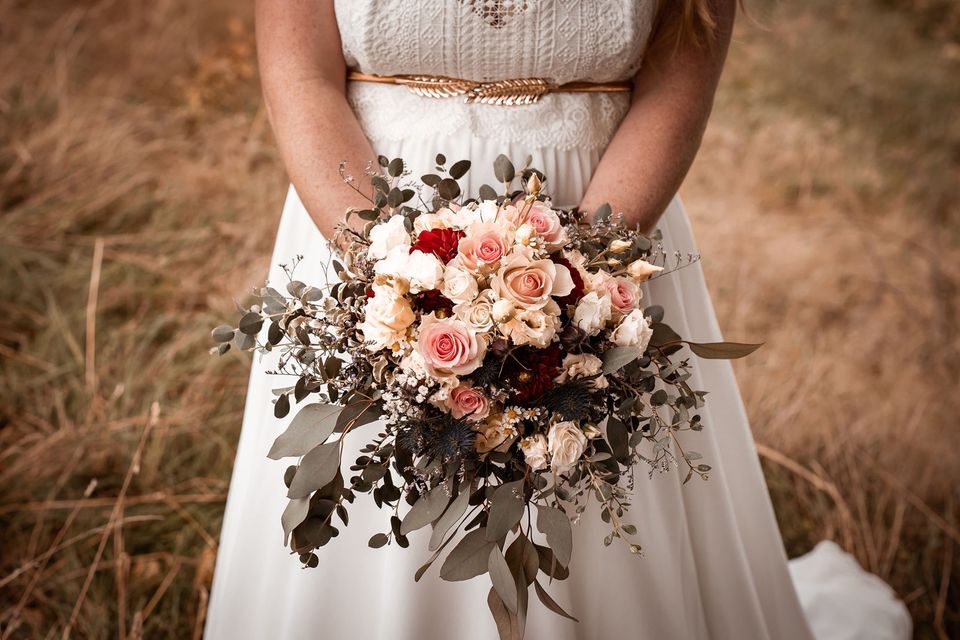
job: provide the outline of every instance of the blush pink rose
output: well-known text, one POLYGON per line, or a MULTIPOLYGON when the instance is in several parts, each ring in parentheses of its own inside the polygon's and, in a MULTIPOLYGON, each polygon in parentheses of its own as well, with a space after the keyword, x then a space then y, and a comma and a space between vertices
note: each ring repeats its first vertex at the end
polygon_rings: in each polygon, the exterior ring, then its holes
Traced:
POLYGON ((542 202, 538 201, 532 204, 525 221, 533 227, 537 234, 543 238, 549 249, 554 250, 563 246, 567 241, 567 235, 556 212, 542 202))
POLYGON ((473 271, 480 271, 494 268, 508 251, 509 246, 503 228, 495 222, 481 222, 473 225, 468 229, 465 237, 460 240, 458 251, 459 261, 466 268, 473 271))
POLYGON ((549 260, 532 260, 521 252, 515 252, 503 264, 491 281, 490 285, 499 298, 510 300, 518 306, 531 310, 542 309, 551 302, 551 296, 561 297, 570 293, 574 285, 570 272, 566 267, 549 260))
POLYGON ((616 277, 608 280, 605 284, 605 288, 610 298, 612 307, 617 311, 625 315, 629 313, 638 306, 642 296, 642 291, 638 285, 631 279, 624 277, 616 277))
POLYGON ((450 391, 445 403, 453 417, 458 419, 466 417, 473 421, 481 421, 490 414, 490 403, 487 397, 480 391, 466 384, 461 384, 450 391))
POLYGON ((480 366, 486 349, 486 343, 467 325, 456 318, 438 319, 434 313, 422 317, 417 346, 417 350, 423 358, 426 370, 434 377, 443 378, 453 375, 465 375, 473 372, 480 366))

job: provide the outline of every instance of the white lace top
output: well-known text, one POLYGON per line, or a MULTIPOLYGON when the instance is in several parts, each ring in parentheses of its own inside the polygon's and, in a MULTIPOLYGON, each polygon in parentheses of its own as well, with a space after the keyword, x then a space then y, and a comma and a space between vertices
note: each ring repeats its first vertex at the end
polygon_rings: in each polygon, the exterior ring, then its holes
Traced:
MULTIPOLYGON (((652 27, 656 0, 336 0, 335 6, 345 59, 350 68, 381 75, 418 74, 439 75, 483 81, 540 76, 557 83, 576 81, 602 82, 629 79, 638 71, 652 27)), ((459 98, 441 99, 421 98, 398 86, 352 82, 348 94, 370 140, 398 140, 471 131, 475 136, 522 144, 532 149, 545 147, 597 149, 605 147, 629 106, 629 94, 549 94, 534 105, 512 107, 466 104, 459 98)))

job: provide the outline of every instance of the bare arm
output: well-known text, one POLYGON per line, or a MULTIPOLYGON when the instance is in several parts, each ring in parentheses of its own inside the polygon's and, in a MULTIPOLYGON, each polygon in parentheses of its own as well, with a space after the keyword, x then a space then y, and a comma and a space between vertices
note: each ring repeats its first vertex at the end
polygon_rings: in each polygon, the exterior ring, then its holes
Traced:
POLYGON ((365 200, 341 180, 338 171, 340 161, 347 161, 347 171, 360 179, 368 162, 376 158, 346 98, 346 72, 332 0, 256 0, 256 33, 259 63, 266 108, 289 176, 311 217, 321 231, 330 239, 347 208, 370 206, 365 200))
POLYGON ((642 231, 650 231, 680 186, 699 148, 729 43, 735 11, 735 0, 714 0, 719 30, 710 50, 700 48, 694 43, 687 43, 675 48, 668 46, 650 54, 636 78, 632 105, 605 153, 580 204, 583 210, 592 211, 605 202, 610 203, 614 211, 623 211, 627 223, 638 223, 642 231))

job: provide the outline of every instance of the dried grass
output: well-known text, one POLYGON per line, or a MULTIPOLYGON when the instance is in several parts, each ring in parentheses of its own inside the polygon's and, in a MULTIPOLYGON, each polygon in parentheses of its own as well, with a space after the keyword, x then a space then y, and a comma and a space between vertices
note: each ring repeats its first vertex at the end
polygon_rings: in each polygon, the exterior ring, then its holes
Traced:
MULTIPOLYGON (((92 0, 38 3, 0 0, 0 254, 4 311, 0 319, 0 494, 0 638, 67 637, 198 637, 204 617, 217 535, 241 414, 248 363, 241 357, 206 358, 207 329, 231 313, 233 301, 262 278, 285 183, 258 98, 249 8, 226 2, 92 0)), ((789 551, 800 554, 822 537, 834 538, 895 587, 911 608, 921 638, 960 636, 956 502, 960 353, 957 325, 960 202, 956 16, 947 2, 863 1, 791 7, 758 1, 756 9, 767 30, 741 25, 703 153, 683 192, 696 224, 722 324, 730 337, 764 337, 768 347, 737 366, 789 551)))

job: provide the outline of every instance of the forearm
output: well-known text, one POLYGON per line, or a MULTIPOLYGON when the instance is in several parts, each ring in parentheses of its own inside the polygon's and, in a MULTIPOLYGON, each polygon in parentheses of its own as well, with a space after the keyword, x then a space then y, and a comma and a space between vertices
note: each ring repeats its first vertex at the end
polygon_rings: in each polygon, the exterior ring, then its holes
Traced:
POLYGON ((268 113, 287 172, 308 212, 320 230, 330 239, 347 208, 370 206, 367 201, 341 179, 339 172, 340 161, 346 161, 346 171, 356 177, 358 185, 364 184, 363 173, 369 162, 376 163, 376 158, 346 98, 345 89, 346 68, 342 56, 332 3, 328 0, 321 3, 311 0, 257 0, 257 37, 264 97, 268 113))
POLYGON ((607 149, 590 183, 581 203, 581 209, 592 213, 602 203, 609 203, 615 211, 622 211, 628 224, 636 224, 645 232, 651 231, 683 181, 697 153, 713 102, 713 98, 725 57, 733 21, 734 3, 730 0, 717 0, 718 33, 711 49, 702 49, 690 44, 680 48, 654 52, 647 60, 635 79, 634 97, 630 109, 607 149))

